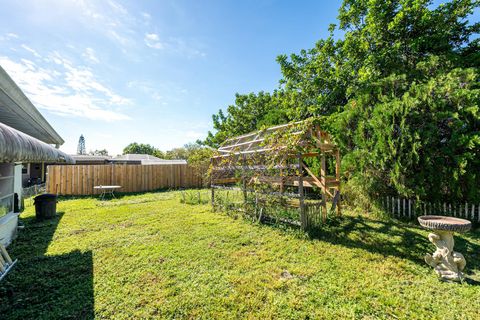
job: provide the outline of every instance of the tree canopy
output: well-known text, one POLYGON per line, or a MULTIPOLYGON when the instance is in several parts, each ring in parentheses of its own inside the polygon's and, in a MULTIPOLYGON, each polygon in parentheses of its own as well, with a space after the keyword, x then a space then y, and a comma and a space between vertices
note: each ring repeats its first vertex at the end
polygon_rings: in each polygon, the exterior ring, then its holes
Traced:
POLYGON ((105 149, 103 149, 99 150, 97 149, 93 151, 92 150, 88 153, 91 155, 100 156, 107 156, 109 155, 107 150, 105 149))
POLYGON ((216 148, 226 138, 276 124, 313 117, 320 118, 324 126, 334 137, 344 154, 343 168, 347 185, 361 190, 362 194, 372 197, 389 193, 437 201, 454 200, 480 201, 478 186, 480 182, 480 151, 479 74, 480 56, 478 35, 480 24, 469 22, 469 18, 480 2, 471 0, 454 0, 435 6, 432 0, 344 0, 339 10, 338 25, 330 25, 330 36, 317 42, 314 47, 289 56, 281 54, 277 59, 282 72, 279 88, 272 93, 236 95, 235 104, 213 115, 213 128, 204 143, 216 148))
MULTIPOLYGON (((176 159, 182 159, 187 160, 188 163, 196 167, 202 167, 203 170, 207 165, 213 152, 211 148, 198 143, 190 143, 186 144, 182 147, 174 148, 168 151, 164 152, 157 148, 149 144, 138 143, 134 142, 126 146, 123 150, 123 154, 147 154, 155 156, 159 158, 171 160, 176 159)), ((99 150, 102 152, 107 150, 99 150)))
POLYGON ((123 150, 123 154, 146 154, 155 156, 157 155, 159 150, 149 144, 146 144, 134 142, 126 146, 123 150))

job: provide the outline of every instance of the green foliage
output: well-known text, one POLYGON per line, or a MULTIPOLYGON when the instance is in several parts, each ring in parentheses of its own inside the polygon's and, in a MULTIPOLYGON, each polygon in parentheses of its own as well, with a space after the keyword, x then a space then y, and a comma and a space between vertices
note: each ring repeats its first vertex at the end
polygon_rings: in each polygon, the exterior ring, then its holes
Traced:
POLYGON ((197 175, 202 176, 205 187, 208 183, 208 177, 209 173, 208 170, 210 163, 210 159, 213 155, 214 151, 212 148, 195 143, 196 144, 188 144, 184 147, 187 151, 187 161, 190 166, 193 167, 197 175))
POLYGON ((123 154, 147 154, 155 156, 162 159, 167 159, 171 160, 176 159, 183 159, 193 166, 198 168, 199 172, 204 173, 208 164, 213 151, 211 148, 198 143, 189 143, 181 147, 172 149, 168 151, 164 152, 148 144, 131 143, 123 149, 123 154))
MULTIPOLYGON (((263 125, 274 125, 281 121, 302 120, 313 116, 320 119, 324 129, 328 129, 342 149, 344 178, 347 184, 362 185, 361 203, 367 203, 378 195, 387 193, 430 200, 479 201, 480 169, 479 155, 480 125, 478 76, 480 64, 479 32, 480 24, 468 22, 473 10, 479 7, 479 0, 453 0, 436 6, 430 0, 344 0, 339 12, 338 27, 332 24, 329 37, 319 40, 313 48, 288 56, 282 55, 277 58, 283 74, 280 88, 271 95, 263 92, 246 96, 237 95, 236 104, 228 107, 226 115, 221 111, 213 117, 216 134, 210 134, 205 143, 215 147, 226 138, 257 129, 263 125), (279 112, 282 117, 271 117, 279 112)), ((356 191, 352 198, 361 196, 356 191)))
MULTIPOLYGON (((411 225, 392 221, 382 221, 362 216, 348 216, 322 228, 314 240, 293 229, 282 229, 251 223, 243 219, 236 220, 211 210, 210 205, 179 204, 180 192, 159 192, 127 196, 109 201, 100 201, 95 198, 61 200, 56 208, 63 213, 51 221, 35 222, 33 206, 27 207, 21 218, 25 225, 9 249, 10 255, 20 261, 0 284, 0 313, 2 319, 188 319, 357 319, 432 319, 449 318, 477 319, 480 296, 478 285, 466 283, 459 285, 439 281, 431 268, 423 262, 423 255, 435 249, 427 239, 428 232, 411 225)), ((480 236, 478 230, 456 237, 455 247, 466 256, 468 273, 479 281, 480 265, 478 254, 480 247, 480 236)))
POLYGON ((7 206, 1 205, 0 206, 0 218, 4 216, 9 212, 9 208, 7 206))
POLYGON ((135 143, 131 143, 124 148, 123 150, 123 154, 146 154, 156 156, 158 156, 160 151, 154 147, 149 144, 138 143, 134 142, 135 143))
POLYGON ((419 64, 420 68, 427 67, 433 75, 421 82, 412 83, 407 80, 404 75, 398 76, 393 75, 374 84, 357 95, 358 99, 350 102, 343 112, 331 118, 334 122, 332 128, 343 148, 349 151, 344 158, 344 165, 348 174, 372 183, 370 190, 383 193, 395 192, 407 197, 416 197, 437 201, 463 200, 468 199, 478 201, 480 178, 480 160, 478 156, 480 152, 480 123, 478 102, 480 98, 477 74, 474 68, 466 69, 458 68, 444 73, 436 59, 427 64, 419 64))
POLYGON ((89 153, 90 155, 101 156, 107 156, 109 155, 107 150, 105 149, 100 149, 102 150, 95 149, 97 150, 91 151, 89 153))
POLYGON ((204 145, 197 143, 189 143, 181 147, 172 149, 164 153, 164 159, 183 159, 188 161, 188 162, 192 161, 196 161, 202 158, 209 158, 211 153, 207 151, 212 149, 204 146, 204 145))
POLYGON ((246 95, 236 94, 235 105, 231 105, 227 107, 227 115, 221 110, 216 114, 213 115, 213 126, 216 131, 215 133, 209 132, 207 138, 203 143, 212 147, 217 147, 227 138, 260 129, 265 125, 280 124, 291 120, 284 109, 279 107, 284 99, 284 94, 279 92, 269 93, 260 92, 257 94, 251 93, 246 95))
POLYGON ((208 190, 203 190, 197 189, 199 190, 184 190, 180 191, 180 203, 192 205, 202 205, 209 204, 210 202, 210 191, 208 190))

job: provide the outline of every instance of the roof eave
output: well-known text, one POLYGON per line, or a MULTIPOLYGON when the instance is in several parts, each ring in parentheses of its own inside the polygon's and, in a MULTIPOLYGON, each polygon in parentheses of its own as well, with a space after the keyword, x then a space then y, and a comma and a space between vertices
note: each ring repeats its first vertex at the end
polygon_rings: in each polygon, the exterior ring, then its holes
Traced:
POLYGON ((4 124, 0 122, 0 163, 27 162, 62 162, 71 164, 75 163, 75 160, 65 153, 55 148, 50 145, 39 140, 4 124))
MULTIPOLYGON (((41 129, 49 139, 44 139, 40 137, 34 137, 45 142, 58 145, 62 145, 64 141, 60 135, 53 128, 43 116, 26 96, 23 92, 11 78, 4 69, 0 65, 0 90, 13 101, 21 112, 22 113, 18 115, 31 126, 35 126, 41 129)), ((18 130, 22 131, 19 127, 18 130)))

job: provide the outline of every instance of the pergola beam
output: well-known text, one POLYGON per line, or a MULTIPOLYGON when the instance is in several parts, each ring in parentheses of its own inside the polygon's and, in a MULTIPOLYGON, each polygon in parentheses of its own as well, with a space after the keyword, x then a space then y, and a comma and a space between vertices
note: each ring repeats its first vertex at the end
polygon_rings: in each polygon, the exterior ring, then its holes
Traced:
MULTIPOLYGON (((336 209, 338 216, 340 212, 339 194, 340 186, 340 153, 338 147, 333 144, 327 132, 321 130, 317 125, 310 127, 310 122, 306 122, 304 126, 300 127, 304 122, 296 122, 290 124, 280 125, 232 138, 226 140, 218 150, 220 154, 212 156, 211 178, 212 194, 214 189, 224 187, 227 191, 238 185, 238 190, 243 192, 243 202, 246 206, 248 202, 247 192, 255 192, 255 205, 263 200, 257 198, 257 195, 274 193, 288 198, 292 196, 291 190, 296 190, 301 227, 307 229, 313 221, 318 221, 308 215, 320 213, 324 222, 327 217, 327 201, 335 201, 331 209, 336 209), (306 201, 306 188, 313 188, 313 192, 317 190, 322 194, 322 202, 314 205, 306 201), (335 171, 334 176, 327 176, 327 156, 335 158, 335 171), (312 170, 312 166, 307 165, 304 160, 310 158, 317 158, 320 162, 319 172, 312 170), (269 134, 275 135, 270 139, 269 134)), ((281 203, 288 203, 288 199, 283 199, 281 203)), ((266 204, 270 202, 264 199, 266 204)), ((247 211, 248 206, 243 207, 247 211)))

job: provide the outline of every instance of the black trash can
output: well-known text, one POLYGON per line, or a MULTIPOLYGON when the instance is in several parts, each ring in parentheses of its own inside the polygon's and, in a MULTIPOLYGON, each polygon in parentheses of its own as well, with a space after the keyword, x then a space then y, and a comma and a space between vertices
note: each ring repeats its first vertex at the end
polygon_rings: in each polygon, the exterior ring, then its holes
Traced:
POLYGON ((39 220, 49 219, 54 217, 56 213, 56 209, 57 197, 55 194, 43 194, 34 198, 35 209, 36 213, 36 219, 39 220))

